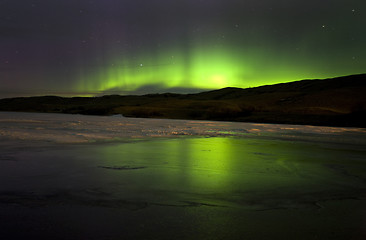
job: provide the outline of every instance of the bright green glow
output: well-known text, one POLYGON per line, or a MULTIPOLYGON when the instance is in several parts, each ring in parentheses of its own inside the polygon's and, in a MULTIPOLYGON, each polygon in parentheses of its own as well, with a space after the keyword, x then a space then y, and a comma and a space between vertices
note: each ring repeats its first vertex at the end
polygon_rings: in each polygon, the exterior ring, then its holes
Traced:
POLYGON ((250 87, 313 78, 334 77, 328 73, 320 71, 316 66, 322 66, 314 59, 304 61, 307 57, 300 58, 295 54, 266 49, 254 48, 249 49, 245 47, 209 44, 198 44, 188 47, 179 47, 157 51, 143 51, 128 55, 110 57, 106 65, 92 70, 87 73, 80 74, 80 80, 76 88, 80 92, 100 92, 114 90, 126 92, 135 90, 141 87, 160 89, 178 88, 217 89, 227 87, 250 87))
POLYGON ((179 87, 194 88, 220 88, 228 86, 239 86, 242 79, 241 73, 250 71, 249 66, 241 62, 234 56, 222 49, 217 49, 213 50, 195 50, 191 54, 177 51, 169 51, 154 58, 148 55, 144 56, 142 55, 135 60, 119 59, 110 62, 107 67, 95 70, 93 73, 83 77, 84 81, 79 86, 79 90, 90 91, 102 91, 110 89, 121 89, 125 91, 131 91, 145 85, 159 85, 165 88, 179 87))

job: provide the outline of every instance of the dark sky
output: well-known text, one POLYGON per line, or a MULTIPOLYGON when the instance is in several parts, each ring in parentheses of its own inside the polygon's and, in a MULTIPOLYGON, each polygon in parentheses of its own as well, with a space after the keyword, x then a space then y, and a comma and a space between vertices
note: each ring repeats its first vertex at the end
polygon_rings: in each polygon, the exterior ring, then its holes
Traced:
POLYGON ((366 1, 360 0, 246 0, 183 0, 33 0, 0 0, 0 97, 10 96, 55 94, 56 95, 87 95, 117 93, 138 93, 172 91, 184 92, 218 88, 230 86, 247 87, 312 78, 325 78, 366 72, 366 1))

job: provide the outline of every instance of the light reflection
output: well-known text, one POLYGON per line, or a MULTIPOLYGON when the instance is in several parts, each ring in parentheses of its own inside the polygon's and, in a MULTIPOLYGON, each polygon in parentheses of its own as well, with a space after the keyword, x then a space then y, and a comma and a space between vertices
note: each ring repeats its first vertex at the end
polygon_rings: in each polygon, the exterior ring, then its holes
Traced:
POLYGON ((129 181, 133 178, 138 189, 142 188, 153 189, 162 189, 176 191, 178 186, 180 191, 184 191, 200 193, 208 193, 252 190, 268 186, 281 186, 285 183, 292 185, 304 180, 295 173, 297 168, 292 162, 300 158, 295 154, 287 153, 287 149, 302 150, 293 147, 291 142, 284 142, 274 143, 268 140, 247 139, 231 137, 219 137, 201 138, 183 138, 154 141, 144 141, 136 143, 127 143, 103 147, 103 162, 99 164, 108 167, 112 166, 147 167, 141 170, 122 173, 118 171, 106 173, 118 178, 129 176, 129 181), (146 181, 150 183, 150 186, 146 186, 146 181))
POLYGON ((27 184, 19 187, 28 191, 54 189, 62 192, 66 190, 87 202, 91 199, 110 202, 112 207, 116 200, 126 203, 149 203, 161 206, 187 206, 187 202, 221 206, 236 206, 257 209, 314 207, 314 202, 345 195, 357 198, 364 188, 364 168, 365 151, 357 145, 348 145, 337 143, 328 143, 281 140, 277 139, 225 136, 227 137, 185 137, 158 139, 154 138, 116 143, 100 143, 76 145, 55 145, 43 151, 26 152, 12 156, 10 150, 4 159, 20 159, 14 166, 14 162, 2 161, 2 166, 12 164, 13 172, 2 167, 3 183, 13 174, 28 176, 36 176, 47 172, 47 181, 42 178, 26 179, 27 184), (28 168, 36 162, 37 167, 28 168))

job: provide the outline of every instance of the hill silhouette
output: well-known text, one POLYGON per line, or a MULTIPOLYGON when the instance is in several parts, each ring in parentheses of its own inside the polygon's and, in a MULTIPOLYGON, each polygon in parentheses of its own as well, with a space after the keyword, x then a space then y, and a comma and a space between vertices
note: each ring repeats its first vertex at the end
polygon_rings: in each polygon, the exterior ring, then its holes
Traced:
POLYGON ((69 98, 53 96, 0 99, 0 111, 13 111, 59 113, 99 115, 110 115, 121 114, 127 117, 138 117, 184 119, 235 121, 271 123, 301 124, 335 126, 343 126, 366 127, 366 74, 360 74, 329 79, 319 80, 305 80, 244 89, 232 87, 194 94, 176 94, 172 93, 123 96, 117 95, 111 95, 99 97, 77 97, 69 98))

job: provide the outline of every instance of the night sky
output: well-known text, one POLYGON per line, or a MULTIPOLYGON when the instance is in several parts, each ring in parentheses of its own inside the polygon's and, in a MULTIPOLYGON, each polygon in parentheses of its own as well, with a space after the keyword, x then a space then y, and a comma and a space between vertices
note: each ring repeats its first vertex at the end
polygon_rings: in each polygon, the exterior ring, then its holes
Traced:
POLYGON ((17 0, 0 0, 0 97, 39 95, 69 95, 135 94, 162 92, 194 92, 225 87, 249 87, 305 79, 335 77, 366 72, 366 1, 362 0, 186 0, 17 0))

